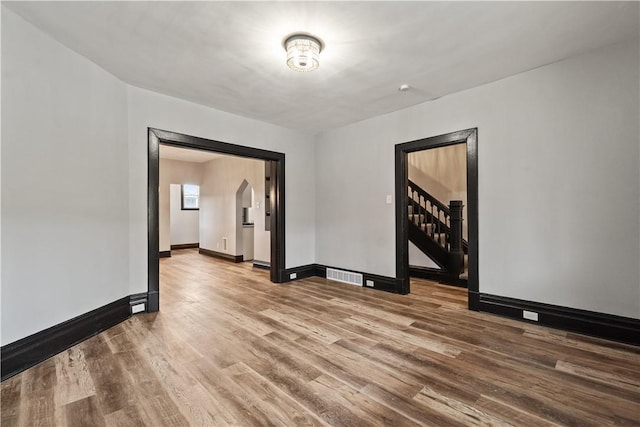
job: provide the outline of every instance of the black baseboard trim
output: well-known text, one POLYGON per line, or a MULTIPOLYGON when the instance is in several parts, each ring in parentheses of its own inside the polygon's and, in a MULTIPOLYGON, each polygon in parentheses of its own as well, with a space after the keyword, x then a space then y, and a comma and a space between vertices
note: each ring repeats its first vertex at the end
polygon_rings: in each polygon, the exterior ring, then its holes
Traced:
POLYGON ((317 264, 309 264, 302 266, 282 270, 281 275, 282 279, 282 283, 298 280, 315 276, 317 276, 317 264), (296 277, 292 278, 291 275, 296 274, 296 277))
MULTIPOLYGON (((479 311, 487 312, 542 325, 565 330, 635 345, 640 345, 640 319, 636 319, 572 308, 528 301, 480 293, 478 297, 478 305, 479 311), (523 319, 523 310, 531 311, 538 313, 538 322, 523 319)), ((471 292, 468 296, 471 300, 471 292)))
POLYGON ((373 281, 374 284, 373 289, 393 293, 398 293, 399 286, 396 278, 366 273, 362 273, 364 277, 365 285, 369 281, 373 281))
POLYGON ((144 304, 145 310, 143 311, 147 312, 148 308, 148 292, 144 292, 142 293, 134 294, 129 296, 130 313, 133 314, 131 310, 133 306, 139 305, 140 304, 144 304))
POLYGON ((319 264, 312 264, 314 267, 315 273, 314 275, 315 277, 326 278, 326 266, 319 264))
POLYGON ((441 270, 431 268, 415 266, 409 265, 409 276, 411 277, 420 278, 433 281, 437 281, 439 283, 463 288, 467 288, 467 280, 454 277, 452 277, 441 270))
POLYGON ((253 267, 263 269, 270 270, 271 266, 270 262, 263 261, 254 259, 253 262, 253 267))
POLYGON ((159 291, 150 291, 148 292, 147 301, 147 312, 158 312, 159 310, 159 291))
MULTIPOLYGON (((130 317, 130 303, 133 296, 127 296, 118 300, 79 316, 1 347, 0 351, 1 357, 1 380, 3 381, 95 335, 125 320, 130 317)), ((136 294, 136 299, 141 294, 136 294)))
POLYGON ((468 293, 468 309, 474 311, 480 311, 480 299, 479 294, 477 291, 473 291, 469 290, 468 293))
POLYGON ((172 245, 170 246, 171 250, 188 249, 195 248, 199 248, 199 243, 189 243, 187 244, 180 244, 172 245))
POLYGON ((164 258, 171 257, 171 252, 170 250, 168 251, 160 251, 159 254, 159 258, 164 258))
POLYGON ((394 293, 398 293, 398 289, 400 289, 399 282, 398 284, 399 279, 391 277, 383 276, 344 268, 315 264, 316 268, 316 276, 326 278, 326 269, 330 268, 347 271, 364 275, 363 276, 363 287, 394 293), (366 286, 368 280, 373 282, 373 286, 366 286))
POLYGON ((223 259, 231 261, 237 263, 243 262, 243 255, 233 255, 229 254, 202 248, 199 248, 199 253, 205 255, 209 256, 223 259))

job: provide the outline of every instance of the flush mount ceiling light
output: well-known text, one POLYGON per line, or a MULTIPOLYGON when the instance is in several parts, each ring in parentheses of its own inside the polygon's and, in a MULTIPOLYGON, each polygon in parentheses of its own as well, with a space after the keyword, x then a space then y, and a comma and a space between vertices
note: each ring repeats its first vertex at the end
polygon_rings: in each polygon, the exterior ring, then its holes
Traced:
POLYGON ((302 33, 296 33, 285 38, 283 45, 287 53, 287 64, 291 70, 302 72, 308 72, 317 69, 319 65, 319 55, 325 45, 316 37, 302 33))

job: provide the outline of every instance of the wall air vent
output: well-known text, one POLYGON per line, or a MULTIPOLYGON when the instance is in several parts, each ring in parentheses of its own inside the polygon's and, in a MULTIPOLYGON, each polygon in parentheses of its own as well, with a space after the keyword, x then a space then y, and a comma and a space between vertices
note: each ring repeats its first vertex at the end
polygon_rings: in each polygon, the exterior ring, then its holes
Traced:
POLYGON ((359 286, 363 286, 363 275, 359 273, 355 273, 331 268, 326 268, 326 278, 328 279, 359 286))

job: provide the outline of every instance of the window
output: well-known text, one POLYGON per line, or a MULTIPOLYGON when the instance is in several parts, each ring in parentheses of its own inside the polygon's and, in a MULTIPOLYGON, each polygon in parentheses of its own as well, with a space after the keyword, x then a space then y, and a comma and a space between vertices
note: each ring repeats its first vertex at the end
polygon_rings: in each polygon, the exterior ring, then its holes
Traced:
POLYGON ((199 210, 199 186, 197 185, 185 184, 181 186, 181 210, 199 210))

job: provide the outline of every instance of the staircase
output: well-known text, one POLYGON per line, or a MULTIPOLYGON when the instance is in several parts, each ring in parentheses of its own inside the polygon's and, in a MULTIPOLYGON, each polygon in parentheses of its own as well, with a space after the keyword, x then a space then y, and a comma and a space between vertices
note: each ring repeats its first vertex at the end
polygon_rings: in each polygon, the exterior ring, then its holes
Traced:
POLYGON ((408 210, 409 220, 408 237, 411 242, 437 264, 441 269, 432 269, 421 267, 409 266, 410 275, 439 281, 460 286, 466 286, 468 258, 468 243, 462 237, 462 201, 450 201, 449 206, 445 205, 409 179, 408 184, 408 210))

